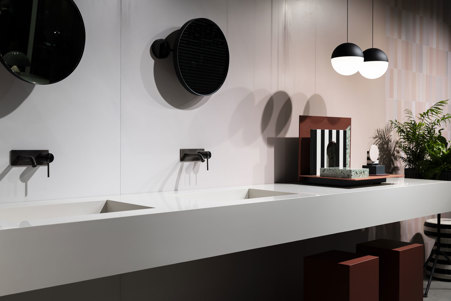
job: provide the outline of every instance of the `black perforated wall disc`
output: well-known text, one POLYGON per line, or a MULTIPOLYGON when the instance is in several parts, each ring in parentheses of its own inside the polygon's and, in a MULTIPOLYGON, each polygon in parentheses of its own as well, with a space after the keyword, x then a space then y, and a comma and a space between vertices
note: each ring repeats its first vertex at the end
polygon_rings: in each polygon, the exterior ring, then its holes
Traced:
POLYGON ((189 20, 180 30, 174 46, 174 63, 176 72, 179 79, 183 86, 190 92, 196 95, 209 95, 217 91, 223 84, 227 76, 229 65, 229 51, 227 42, 225 37, 219 26, 212 21, 204 18, 189 20))

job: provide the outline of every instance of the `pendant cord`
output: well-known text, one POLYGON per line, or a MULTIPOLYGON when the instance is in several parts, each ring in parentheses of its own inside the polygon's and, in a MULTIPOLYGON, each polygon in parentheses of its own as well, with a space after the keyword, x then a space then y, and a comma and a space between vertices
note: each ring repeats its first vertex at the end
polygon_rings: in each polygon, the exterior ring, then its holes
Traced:
POLYGON ((347 42, 349 42, 349 0, 347 0, 347 42))
POLYGON ((372 0, 372 48, 374 48, 374 0, 372 0))

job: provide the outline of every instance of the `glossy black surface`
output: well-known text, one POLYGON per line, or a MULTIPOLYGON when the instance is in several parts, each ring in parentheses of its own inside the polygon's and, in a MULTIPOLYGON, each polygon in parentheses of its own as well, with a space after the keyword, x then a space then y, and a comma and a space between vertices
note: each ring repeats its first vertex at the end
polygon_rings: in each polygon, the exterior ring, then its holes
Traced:
POLYGON ((364 51, 363 50, 364 57, 364 61, 384 61, 388 62, 388 58, 386 54, 381 50, 377 48, 370 48, 364 51))
POLYGON ((209 159, 211 159, 212 155, 210 151, 206 151, 203 149, 180 149, 180 161, 183 162, 194 162, 198 161, 205 162, 206 160, 207 166, 207 170, 209 170, 209 159))
POLYGON ((47 177, 50 177, 50 165, 54 160, 54 155, 47 150, 10 150, 10 166, 17 167, 30 166, 34 168, 38 166, 47 166, 47 177))
POLYGON ((173 53, 174 66, 177 76, 180 82, 185 89, 194 95, 203 96, 212 94, 219 90, 225 81, 228 73, 229 65, 229 50, 226 38, 219 26, 211 20, 203 18, 197 18, 187 22, 178 30, 172 33, 165 39, 160 39, 153 42, 151 49, 153 56, 158 59, 163 59, 168 57, 171 52, 173 53))
POLYGON ((81 14, 73 0, 0 0, 0 61, 10 72, 24 81, 36 84, 51 84, 62 80, 71 74, 78 65, 83 55, 85 44, 85 28, 81 14))
POLYGON ((355 44, 351 43, 343 43, 336 47, 333 52, 331 58, 341 57, 348 56, 354 56, 363 57, 363 53, 360 47, 355 44))
POLYGON ((174 61, 177 74, 182 84, 190 92, 197 95, 209 95, 217 91, 223 84, 227 76, 229 64, 229 54, 228 45, 225 37, 219 26, 210 20, 201 18, 188 21, 180 30, 180 36, 176 44, 174 51, 174 61))

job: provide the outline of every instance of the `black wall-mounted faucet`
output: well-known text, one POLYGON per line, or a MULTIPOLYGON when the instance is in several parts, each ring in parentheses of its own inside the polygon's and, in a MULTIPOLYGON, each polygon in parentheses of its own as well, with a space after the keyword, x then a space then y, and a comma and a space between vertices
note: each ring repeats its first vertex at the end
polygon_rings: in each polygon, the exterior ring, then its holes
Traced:
POLYGON ((209 170, 209 159, 210 159, 212 155, 210 151, 206 151, 203 149, 180 149, 180 161, 183 162, 194 162, 198 161, 205 162, 206 160, 207 166, 207 170, 209 170))
POLYGON ((50 177, 50 165, 54 160, 54 155, 47 150, 10 150, 10 165, 14 167, 23 166, 30 166, 34 168, 38 166, 47 166, 47 176, 50 177))

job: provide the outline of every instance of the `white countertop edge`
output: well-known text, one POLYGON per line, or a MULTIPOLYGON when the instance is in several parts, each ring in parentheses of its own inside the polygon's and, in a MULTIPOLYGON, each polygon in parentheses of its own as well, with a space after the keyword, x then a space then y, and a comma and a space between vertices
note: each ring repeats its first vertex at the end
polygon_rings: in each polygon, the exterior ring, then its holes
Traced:
POLYGON ((163 212, 156 214, 138 214, 129 212, 123 216, 12 229, 0 231, 0 296, 157 267, 301 240, 389 223, 438 213, 451 211, 451 182, 411 180, 405 180, 393 185, 352 189, 330 189, 325 187, 282 184, 246 186, 250 187, 291 191, 320 191, 317 195, 304 196, 294 195, 270 198, 241 205, 206 207, 195 210, 180 210, 163 212))
MULTIPOLYGON (((110 195, 91 197, 46 200, 24 202, 8 203, 0 204, 0 211, 5 208, 17 208, 49 205, 78 203, 103 201, 110 200, 152 207, 151 209, 135 210, 102 214, 90 214, 33 221, 33 227, 68 223, 84 222, 88 221, 121 218, 134 216, 149 215, 180 211, 195 210, 218 207, 238 206, 257 203, 261 203, 294 199, 300 199, 311 198, 328 195, 336 195, 350 193, 354 193, 360 191, 377 191, 411 186, 439 184, 444 181, 395 178, 386 182, 393 185, 376 185, 363 187, 345 188, 291 184, 265 184, 241 186, 230 187, 210 188, 198 190, 192 190, 116 195, 110 195), (178 208, 170 204, 173 198, 190 196, 202 193, 219 193, 238 189, 260 189, 271 190, 294 193, 287 195, 230 201, 217 202, 213 199, 209 202, 205 201, 178 208), (166 197, 170 199, 165 202, 166 197)), ((2 231, 25 227, 16 225, 2 225, 0 220, 0 231, 2 231)))

